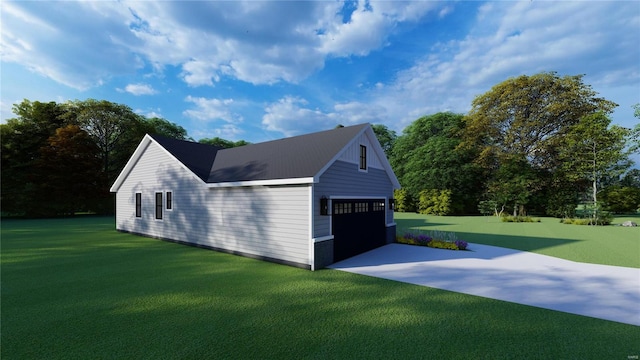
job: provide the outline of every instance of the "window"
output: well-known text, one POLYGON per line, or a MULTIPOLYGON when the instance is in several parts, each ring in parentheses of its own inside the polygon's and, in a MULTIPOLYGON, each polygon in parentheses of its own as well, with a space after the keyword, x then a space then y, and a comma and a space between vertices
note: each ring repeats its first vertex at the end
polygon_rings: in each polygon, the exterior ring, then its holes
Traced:
POLYGON ((158 219, 162 219, 163 203, 163 193, 158 191, 155 195, 155 218, 158 219))
POLYGON ((384 211, 385 209, 385 204, 386 203, 377 201, 373 203, 373 211, 375 212, 380 211, 384 211))
POLYGON ((368 212, 369 210, 369 203, 367 202, 358 202, 360 203, 355 203, 355 212, 357 213, 368 212))
POLYGON ((141 193, 135 193, 135 216, 139 218, 140 217, 142 216, 141 207, 141 193))
POLYGON ((352 213, 351 203, 338 203, 334 204, 334 214, 347 214, 352 213))
POLYGON ((166 209, 168 210, 172 210, 172 192, 166 192, 166 209))
POLYGON ((365 145, 360 145, 360 157, 359 168, 362 170, 366 170, 367 168, 367 149, 365 145))

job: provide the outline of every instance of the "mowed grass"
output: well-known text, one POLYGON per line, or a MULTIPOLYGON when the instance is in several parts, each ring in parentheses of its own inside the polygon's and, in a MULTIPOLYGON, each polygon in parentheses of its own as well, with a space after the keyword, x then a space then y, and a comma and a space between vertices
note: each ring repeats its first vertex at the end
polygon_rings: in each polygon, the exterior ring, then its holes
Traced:
POLYGON ((117 232, 112 218, 82 218, 78 219, 3 221, 1 263, 2 278, 1 341, 1 359, 403 359, 622 359, 640 354, 640 327, 612 322, 331 270, 310 271, 117 232))
MULTIPOLYGON (((395 217, 398 227, 398 235, 408 230, 417 229, 424 231, 438 230, 455 232, 459 238, 468 242, 517 249, 582 262, 640 268, 640 227, 623 227, 617 226, 628 219, 640 224, 640 217, 627 216, 615 218, 611 226, 590 226, 561 224, 559 219, 540 217, 541 223, 506 223, 494 216, 437 216, 396 212, 395 217)), ((469 249, 473 250, 472 244, 469 249)))

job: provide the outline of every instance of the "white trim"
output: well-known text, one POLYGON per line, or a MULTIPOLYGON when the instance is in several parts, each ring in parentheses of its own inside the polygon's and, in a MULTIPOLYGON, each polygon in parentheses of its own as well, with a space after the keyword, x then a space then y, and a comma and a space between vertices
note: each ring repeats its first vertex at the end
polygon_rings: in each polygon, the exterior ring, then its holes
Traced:
MULTIPOLYGON (((357 134, 313 177, 315 183, 320 183, 320 177, 339 159, 349 147, 355 143, 360 143, 359 137, 364 133, 368 139, 372 149, 380 160, 381 165, 391 182, 393 189, 397 189, 401 188, 400 184, 383 150, 372 129, 370 124, 365 127, 357 134)), ((359 168, 359 162, 356 166, 359 168)), ((366 167, 369 168, 369 162, 366 167)), ((368 153, 366 157, 369 157, 368 153)))
MULTIPOLYGON (((384 200, 385 204, 384 209, 384 221, 386 226, 387 218, 387 197, 383 196, 359 196, 337 195, 330 195, 329 198, 330 201, 328 205, 329 207, 329 231, 332 232, 333 230, 333 212, 332 214, 333 209, 333 205, 332 201, 335 200, 351 200, 349 199, 357 200, 361 199, 366 200, 372 199, 373 200, 384 200)), ((333 234, 328 236, 334 236, 333 234)))
POLYGON ((237 187, 248 186, 282 185, 310 184, 314 182, 314 177, 308 177, 306 178, 293 178, 281 179, 259 180, 242 181, 232 182, 211 183, 207 183, 205 187, 212 188, 237 187))
MULTIPOLYGON (((337 195, 333 195, 328 198, 333 199, 353 199, 357 200, 362 199, 388 199, 384 196, 351 196, 337 195)), ((386 200, 385 203, 386 205, 386 200)))
POLYGON ((112 185, 110 189, 110 192, 114 193, 118 191, 120 187, 139 159, 144 152, 148 147, 152 140, 149 135, 145 135, 145 136, 137 147, 132 156, 130 157, 125 166, 112 185))
POLYGON ((314 210, 313 212, 314 206, 313 202, 314 196, 314 186, 309 186, 309 195, 308 199, 309 201, 308 214, 309 218, 308 222, 309 228, 309 237, 310 241, 308 245, 309 249, 309 260, 308 260, 310 267, 311 271, 315 271, 315 249, 313 236, 314 232, 314 210))
POLYGON ((397 223, 393 222, 394 223, 387 223, 386 226, 387 227, 397 226, 397 223))
POLYGON ((162 151, 175 161, 201 184, 207 184, 199 177, 165 148, 152 138, 150 135, 146 134, 123 169, 114 182, 110 189, 110 192, 115 193, 117 192, 135 166, 138 161, 152 143, 156 144, 162 151))
POLYGON ((332 240, 334 239, 334 235, 327 235, 325 236, 318 237, 316 238, 312 238, 313 242, 313 243, 317 243, 325 241, 332 240))
MULTIPOLYGON (((370 124, 368 127, 365 127, 359 132, 339 151, 336 154, 324 167, 320 169, 314 177, 314 183, 319 183, 321 176, 337 161, 352 144, 357 141, 360 136, 365 132, 367 128, 370 128, 370 124)), ((358 166, 360 165, 355 165, 358 166)))

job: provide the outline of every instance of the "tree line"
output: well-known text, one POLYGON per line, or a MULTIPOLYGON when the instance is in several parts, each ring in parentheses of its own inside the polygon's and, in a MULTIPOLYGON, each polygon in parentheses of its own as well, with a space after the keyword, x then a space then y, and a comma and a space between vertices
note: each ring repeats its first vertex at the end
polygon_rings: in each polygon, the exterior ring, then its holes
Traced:
MULTIPOLYGON (((83 101, 73 101, 62 103, 24 100, 13 106, 13 111, 17 116, 0 125, 1 149, 1 191, 2 215, 11 216, 42 217, 68 215, 83 212, 103 214, 112 214, 114 210, 113 196, 109 192, 109 188, 125 165, 146 133, 155 134, 183 140, 192 140, 184 128, 165 119, 155 117, 149 118, 135 113, 128 106, 101 100, 88 99, 83 101)), ((247 141, 235 142, 218 138, 204 138, 201 142, 223 147, 243 146, 247 141)))
MULTIPOLYGON (((583 83, 582 76, 561 76, 551 72, 508 79, 474 99, 469 114, 441 113, 424 116, 414 121, 399 135, 382 124, 372 126, 402 186, 395 194, 397 210, 443 215, 509 212, 518 215, 530 213, 561 217, 573 216, 578 203, 590 202, 595 217, 602 208, 618 212, 636 211, 640 205, 640 170, 630 168, 629 154, 640 149, 640 125, 631 130, 612 125, 609 116, 617 104, 598 96, 589 85, 583 83)), ((61 103, 24 100, 12 108, 17 116, 0 125, 2 157, 1 188, 2 214, 35 217, 66 215, 82 212, 109 214, 114 212, 114 203, 109 188, 146 133, 192 141, 185 129, 165 119, 138 115, 127 106, 102 100, 87 99, 61 103)), ((225 148, 246 145, 246 140, 232 141, 215 137, 198 141, 225 148)), ((636 105, 635 117, 640 118, 640 105, 636 105)))
MULTIPOLYGON (((630 153, 639 150, 640 124, 629 130, 612 124, 609 116, 617 104, 598 96, 593 89, 582 81, 582 76, 560 76, 551 72, 508 79, 474 99, 469 114, 439 113, 419 118, 407 127, 400 136, 382 126, 376 130, 392 141, 387 155, 402 186, 395 196, 398 210, 444 215, 482 213, 511 213, 515 216, 531 213, 560 217, 573 217, 579 204, 587 204, 593 217, 598 217, 598 211, 635 212, 640 206, 640 170, 631 169, 630 153)), ((640 106, 636 105, 635 117, 640 118, 640 106)))

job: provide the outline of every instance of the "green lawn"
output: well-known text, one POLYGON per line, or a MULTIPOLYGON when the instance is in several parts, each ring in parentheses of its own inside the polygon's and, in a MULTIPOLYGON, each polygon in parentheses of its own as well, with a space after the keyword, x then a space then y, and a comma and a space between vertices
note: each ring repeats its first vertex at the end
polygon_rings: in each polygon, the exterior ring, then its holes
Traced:
POLYGON ((557 218, 539 218, 542 223, 506 223, 493 216, 486 217, 478 216, 435 216, 410 213, 395 213, 395 218, 398 225, 398 234, 402 234, 406 229, 435 230, 451 231, 456 233, 458 237, 471 243, 485 244, 528 251, 575 261, 640 268, 640 227, 622 227, 616 225, 630 219, 640 224, 640 217, 619 217, 609 226, 590 226, 561 224, 557 218))
POLYGON ((640 354, 640 327, 563 313, 331 270, 311 271, 115 232, 112 218, 78 218, 80 219, 2 221, 1 282, 1 359, 10 359, 310 359, 623 359, 640 354))

